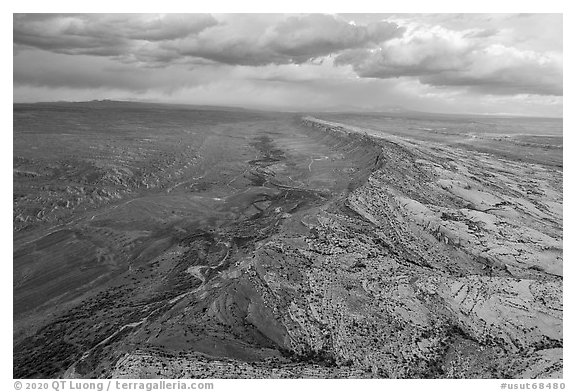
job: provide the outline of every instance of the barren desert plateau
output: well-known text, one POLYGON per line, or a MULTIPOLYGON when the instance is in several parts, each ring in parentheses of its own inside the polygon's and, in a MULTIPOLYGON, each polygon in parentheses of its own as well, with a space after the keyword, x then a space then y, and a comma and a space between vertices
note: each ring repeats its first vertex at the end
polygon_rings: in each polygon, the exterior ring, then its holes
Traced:
POLYGON ((560 378, 563 371, 563 200, 562 119, 427 114, 418 112, 360 113, 286 113, 217 107, 95 101, 74 103, 14 104, 13 164, 14 378, 560 378))

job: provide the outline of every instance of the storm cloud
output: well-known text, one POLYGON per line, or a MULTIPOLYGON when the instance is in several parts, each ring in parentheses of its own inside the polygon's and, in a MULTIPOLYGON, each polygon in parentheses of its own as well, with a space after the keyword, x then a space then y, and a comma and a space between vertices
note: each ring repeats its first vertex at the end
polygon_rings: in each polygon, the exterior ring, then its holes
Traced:
POLYGON ((182 15, 177 14, 169 15, 98 14, 83 15, 79 14, 34 14, 30 15, 14 14, 14 44, 67 54, 86 54, 102 56, 120 56, 140 50, 145 50, 145 46, 151 43, 183 37, 200 32, 204 29, 217 23, 213 16, 196 14, 182 15))
POLYGON ((403 30, 394 23, 378 22, 358 27, 332 15, 317 14, 267 18, 261 15, 236 15, 232 18, 225 17, 218 22, 212 15, 188 14, 151 15, 105 14, 83 15, 14 15, 14 45, 32 47, 58 53, 117 57, 123 61, 135 60, 156 64, 160 62, 168 63, 188 58, 201 58, 226 64, 253 65, 300 63, 346 49, 376 45, 402 34, 403 30), (277 19, 276 23, 269 23, 277 19))
POLYGON ((386 43, 375 49, 349 50, 337 56, 335 64, 339 65, 346 64, 352 65, 357 74, 362 77, 383 78, 416 77, 422 83, 440 87, 453 86, 465 87, 486 93, 499 94, 529 94, 562 95, 562 59, 560 55, 519 49, 492 42, 486 39, 497 34, 495 30, 454 31, 437 26, 429 28, 421 28, 407 34, 403 37, 386 43))
POLYGON ((371 109, 380 107, 415 104, 411 109, 443 111, 469 111, 473 102, 478 102, 477 112, 491 111, 497 106, 506 112, 517 113, 528 107, 543 115, 561 115, 563 89, 562 16, 551 14, 534 15, 480 14, 294 14, 15 14, 13 19, 14 69, 14 100, 33 100, 35 90, 42 98, 50 97, 50 91, 71 92, 82 98, 92 95, 98 97, 109 96, 198 103, 203 103, 202 97, 210 97, 210 104, 237 102, 239 106, 250 94, 250 102, 257 106, 260 98, 263 106, 324 108, 330 106, 371 109))

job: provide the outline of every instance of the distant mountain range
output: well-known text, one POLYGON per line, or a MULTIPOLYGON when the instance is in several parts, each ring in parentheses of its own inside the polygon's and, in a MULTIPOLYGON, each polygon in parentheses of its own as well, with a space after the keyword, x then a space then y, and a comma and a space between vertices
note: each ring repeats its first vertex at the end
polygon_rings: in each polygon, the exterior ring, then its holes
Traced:
POLYGON ((215 110, 238 111, 246 111, 250 109, 239 107, 224 106, 202 105, 177 104, 169 103, 147 102, 135 101, 131 101, 111 100, 106 99, 102 100, 82 101, 60 101, 48 102, 26 103, 16 103, 13 105, 35 105, 58 106, 68 106, 73 105, 78 107, 101 108, 121 107, 126 108, 176 108, 202 110, 215 110))
MULTIPOLYGON (((14 103, 14 105, 28 105, 65 106, 73 105, 78 107, 97 108, 152 108, 156 109, 165 108, 199 110, 230 111, 240 112, 245 111, 281 112, 292 113, 347 113, 373 115, 411 116, 420 117, 443 118, 449 117, 464 118, 530 118, 526 116, 519 116, 511 114, 496 114, 454 113, 442 113, 418 111, 399 106, 375 106, 370 108, 355 106, 344 106, 340 105, 311 111, 303 110, 280 110, 275 107, 250 107, 188 104, 137 101, 123 100, 116 100, 102 99, 104 100, 80 101, 60 101, 28 103, 14 103)), ((563 118, 551 118, 560 120, 563 118)))

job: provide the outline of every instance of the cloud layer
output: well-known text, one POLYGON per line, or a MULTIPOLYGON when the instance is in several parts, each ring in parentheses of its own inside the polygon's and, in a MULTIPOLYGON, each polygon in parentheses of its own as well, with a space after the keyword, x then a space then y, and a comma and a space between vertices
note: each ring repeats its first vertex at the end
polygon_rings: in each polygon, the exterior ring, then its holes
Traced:
POLYGON ((288 16, 236 15, 232 17, 224 16, 218 21, 212 15, 189 14, 149 15, 107 14, 73 15, 14 15, 14 43, 19 46, 26 46, 58 53, 103 56, 114 56, 124 61, 139 61, 156 65, 161 62, 168 63, 192 58, 199 58, 232 65, 257 65, 300 63, 346 49, 377 45, 402 34, 403 29, 392 23, 380 21, 363 26, 354 25, 334 16, 319 14, 288 16))
POLYGON ((376 49, 358 49, 345 51, 336 58, 336 64, 351 64, 359 76, 364 77, 382 78, 417 77, 419 81, 425 84, 444 87, 449 86, 468 87, 482 92, 496 94, 525 94, 562 95, 562 59, 560 55, 518 49, 493 42, 489 38, 498 34, 496 30, 480 30, 454 31, 438 26, 414 29, 402 37, 385 43, 376 49))
POLYGON ((197 34, 206 28, 217 24, 216 20, 210 15, 196 14, 182 15, 176 14, 160 15, 102 14, 14 14, 14 43, 18 45, 32 47, 58 53, 73 54, 85 54, 101 56, 122 56, 146 50, 146 46, 154 43, 181 38, 197 34))
MULTIPOLYGON (((561 113, 562 79, 562 15, 504 15, 400 14, 396 15, 358 14, 347 15, 315 14, 302 15, 258 14, 207 15, 203 14, 14 14, 14 71, 15 97, 32 94, 33 89, 42 89, 42 97, 51 89, 71 91, 87 90, 101 94, 113 91, 134 97, 189 97, 182 89, 211 95, 223 85, 236 86, 238 91, 230 90, 228 94, 245 95, 247 91, 264 96, 264 90, 289 101, 265 102, 281 106, 293 106, 309 95, 306 83, 325 94, 323 99, 315 96, 314 102, 333 102, 341 106, 339 95, 358 102, 362 91, 369 91, 374 107, 412 100, 425 110, 427 106, 439 111, 438 102, 444 103, 445 111, 459 110, 459 102, 479 102, 479 110, 491 100, 517 107, 523 97, 542 106, 542 113, 561 113)), ((349 101, 349 106, 358 106, 357 102, 349 101)))

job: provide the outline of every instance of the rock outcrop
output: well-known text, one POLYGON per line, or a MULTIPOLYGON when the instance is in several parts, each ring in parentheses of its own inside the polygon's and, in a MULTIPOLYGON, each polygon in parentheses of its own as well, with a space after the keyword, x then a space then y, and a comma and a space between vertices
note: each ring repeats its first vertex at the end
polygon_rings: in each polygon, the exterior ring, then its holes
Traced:
MULTIPOLYGON (((150 351, 130 353, 116 364, 113 377, 384 377, 531 378, 562 377, 562 173, 553 168, 504 160, 437 144, 406 140, 306 117, 304 125, 323 135, 336 149, 353 140, 356 145, 347 152, 370 145, 371 156, 361 171, 365 177, 344 193, 325 204, 284 215, 278 232, 257 243, 254 250, 238 258, 234 266, 197 290, 178 307, 179 321, 192 330, 215 323, 238 332, 242 323, 242 342, 261 349, 249 355, 218 352, 203 345, 204 356, 189 353, 162 358, 150 351), (200 302, 206 310, 201 317, 195 310, 200 302)), ((167 320, 159 323, 158 329, 171 330, 177 325, 167 320)))

